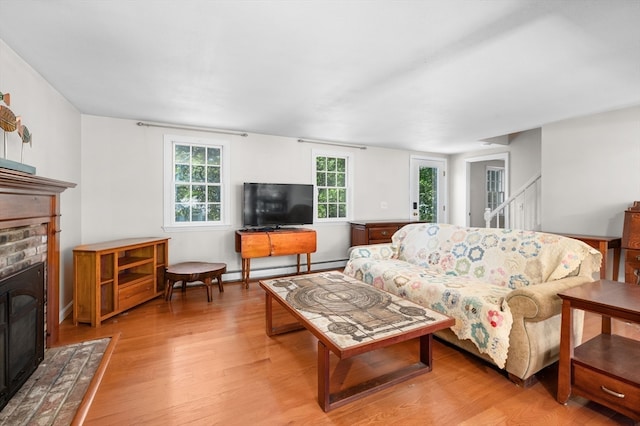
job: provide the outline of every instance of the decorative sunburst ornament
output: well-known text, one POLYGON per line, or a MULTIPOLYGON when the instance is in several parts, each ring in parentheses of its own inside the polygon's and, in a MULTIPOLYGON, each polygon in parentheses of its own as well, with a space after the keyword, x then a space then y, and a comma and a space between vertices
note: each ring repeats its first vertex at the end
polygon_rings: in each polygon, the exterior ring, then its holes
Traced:
POLYGON ((31 147, 32 145, 32 135, 29 130, 26 126, 22 124, 21 117, 17 117, 16 121, 18 134, 22 140, 23 145, 28 143, 31 147))
POLYGON ((16 117, 14 113, 8 108, 10 105, 10 93, 0 93, 0 100, 6 104, 7 107, 0 105, 0 127, 6 132, 12 132, 16 130, 16 117))
POLYGON ((20 116, 17 117, 10 108, 10 93, 0 93, 0 100, 6 105, 0 105, 0 128, 4 130, 3 134, 4 144, 3 158, 0 161, 0 167, 26 172, 31 174, 35 174, 35 167, 27 165, 22 163, 25 143, 32 146, 32 135, 28 128, 23 124, 20 116), (13 161, 7 159, 7 151, 8 145, 7 134, 16 131, 21 140, 20 162, 13 161))
POLYGON ((10 106, 10 94, 8 93, 4 94, 0 92, 0 101, 2 101, 8 106, 10 106))
POLYGON ((15 131, 17 127, 16 118, 15 114, 7 107, 0 105, 0 127, 6 132, 11 132, 15 131))

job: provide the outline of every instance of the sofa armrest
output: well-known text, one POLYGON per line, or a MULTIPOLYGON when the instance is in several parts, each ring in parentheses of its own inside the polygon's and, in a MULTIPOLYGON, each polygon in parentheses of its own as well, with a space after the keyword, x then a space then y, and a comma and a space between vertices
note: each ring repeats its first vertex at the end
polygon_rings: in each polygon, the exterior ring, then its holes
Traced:
POLYGON ((570 288, 578 286, 591 281, 591 279, 583 276, 576 276, 538 284, 521 288, 510 292, 505 298, 512 312, 514 318, 519 317, 526 319, 528 321, 541 321, 561 313, 562 300, 556 294, 570 288))
POLYGON ((379 260, 392 259, 390 258, 394 257, 395 251, 391 243, 384 243, 380 244, 363 245, 351 247, 349 250, 349 259, 368 258, 379 260))

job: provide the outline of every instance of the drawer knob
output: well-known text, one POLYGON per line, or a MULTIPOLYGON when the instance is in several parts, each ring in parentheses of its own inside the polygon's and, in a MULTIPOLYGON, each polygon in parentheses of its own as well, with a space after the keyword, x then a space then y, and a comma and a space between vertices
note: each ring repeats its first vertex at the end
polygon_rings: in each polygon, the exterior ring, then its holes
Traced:
POLYGON ((616 392, 605 387, 606 386, 601 385, 601 390, 608 394, 618 398, 625 398, 625 394, 616 392))
MULTIPOLYGON (((388 235, 388 232, 387 231, 383 231, 380 233, 384 236, 388 235)), ((639 255, 639 259, 640 261, 640 257, 639 255)))

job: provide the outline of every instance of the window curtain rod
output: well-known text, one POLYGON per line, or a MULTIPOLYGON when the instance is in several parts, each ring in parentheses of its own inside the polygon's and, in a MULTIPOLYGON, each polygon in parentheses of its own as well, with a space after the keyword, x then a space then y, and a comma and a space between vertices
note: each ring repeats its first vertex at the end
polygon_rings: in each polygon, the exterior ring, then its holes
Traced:
POLYGON ((310 140, 299 138, 298 141, 300 143, 312 143, 328 145, 346 147, 351 148, 355 148, 363 150, 367 149, 368 148, 364 145, 353 144, 337 142, 326 141, 310 140))
POLYGON ((183 130, 189 130, 206 132, 220 134, 232 135, 236 136, 247 137, 249 133, 243 132, 237 132, 218 130, 209 128, 192 126, 173 125, 169 124, 156 123, 152 123, 139 121, 136 126, 156 127, 163 128, 183 130))

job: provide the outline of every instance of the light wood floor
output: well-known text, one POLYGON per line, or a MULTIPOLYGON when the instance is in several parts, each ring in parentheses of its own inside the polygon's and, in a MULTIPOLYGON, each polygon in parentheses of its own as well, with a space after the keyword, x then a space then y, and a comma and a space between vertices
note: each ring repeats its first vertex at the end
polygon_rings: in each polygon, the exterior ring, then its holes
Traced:
MULTIPOLYGON (((264 293, 255 282, 247 290, 237 283, 229 283, 221 295, 214 289, 213 302, 207 303, 204 287, 189 288, 185 294, 175 290, 171 303, 158 298, 107 321, 99 329, 83 324, 75 326, 66 319, 60 329, 60 345, 120 333, 120 338, 84 424, 93 425, 123 425, 142 424, 165 425, 256 425, 309 424, 354 425, 368 424, 429 425, 497 425, 510 424, 557 425, 589 425, 634 424, 631 420, 594 403, 573 397, 565 407, 555 401, 557 373, 554 366, 542 371, 537 383, 526 389, 516 386, 500 372, 472 356, 435 340, 433 371, 327 413, 321 410, 316 399, 316 339, 305 330, 268 338, 264 329, 264 293)), ((331 378, 334 383, 347 385, 372 372, 376 375, 417 359, 417 340, 344 361, 335 367, 331 378)), ((640 334, 636 325, 617 323, 615 327, 625 333, 640 334)), ((597 318, 587 318, 587 335, 593 334, 598 324, 597 318)))

